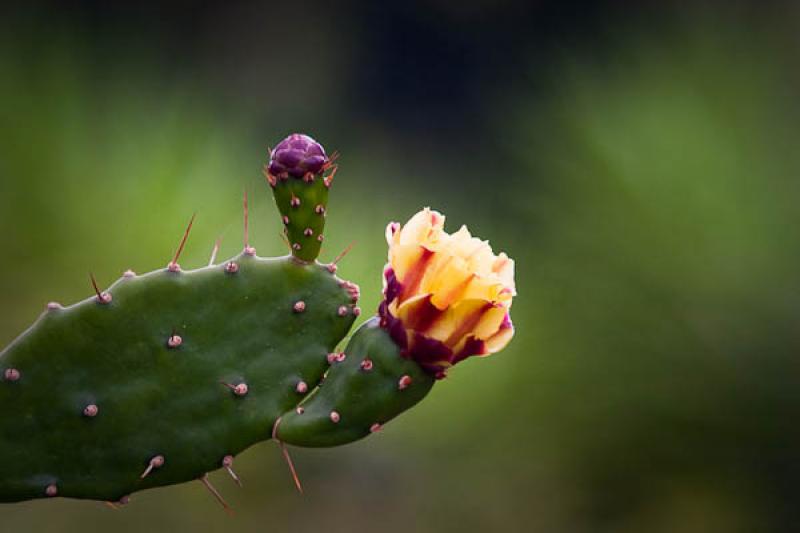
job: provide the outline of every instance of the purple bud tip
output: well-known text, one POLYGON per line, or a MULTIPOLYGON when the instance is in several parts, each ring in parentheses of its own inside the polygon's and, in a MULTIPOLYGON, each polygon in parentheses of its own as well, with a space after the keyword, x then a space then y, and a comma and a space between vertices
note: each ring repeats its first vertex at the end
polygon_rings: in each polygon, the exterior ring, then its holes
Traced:
POLYGON ((296 178, 302 178, 308 173, 319 174, 323 171, 329 160, 322 145, 307 135, 297 133, 288 136, 275 147, 270 154, 269 173, 274 176, 280 176, 285 173, 296 178))

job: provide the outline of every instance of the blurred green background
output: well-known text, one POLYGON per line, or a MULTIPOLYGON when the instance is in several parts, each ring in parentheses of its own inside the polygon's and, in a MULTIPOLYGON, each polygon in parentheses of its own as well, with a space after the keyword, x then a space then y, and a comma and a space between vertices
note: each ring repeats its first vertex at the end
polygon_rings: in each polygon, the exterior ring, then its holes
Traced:
POLYGON ((0 506, 1 531, 400 531, 734 532, 798 530, 800 464, 800 349, 799 52, 800 7, 784 2, 539 2, 434 0, 390 3, 108 2, 31 2, 0 7, 0 249, 0 343, 4 345, 32 322, 48 301, 72 302, 89 296, 88 271, 108 285, 128 267, 141 272, 165 266, 192 212, 199 213, 182 264, 204 266, 216 237, 223 236, 223 257, 241 250, 241 193, 247 187, 253 202, 252 237, 260 255, 284 254, 279 219, 260 172, 269 146, 293 131, 307 132, 341 154, 322 259, 330 259, 353 240, 357 244, 341 265, 343 275, 361 284, 364 309, 376 309, 385 257, 384 226, 429 205, 446 214, 451 231, 463 224, 517 260, 516 338, 501 355, 462 364, 421 404, 372 438, 336 450, 293 450, 307 495, 297 496, 275 443, 257 444, 236 462, 246 490, 238 490, 222 472, 211 475, 237 513, 228 518, 199 483, 139 493, 121 512, 90 502, 58 500, 0 506))

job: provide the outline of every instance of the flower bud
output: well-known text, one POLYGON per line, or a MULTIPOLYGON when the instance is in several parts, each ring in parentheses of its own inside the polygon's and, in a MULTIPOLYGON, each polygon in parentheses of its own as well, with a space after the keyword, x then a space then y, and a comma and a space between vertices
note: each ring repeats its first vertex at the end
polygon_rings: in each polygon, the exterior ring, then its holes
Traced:
POLYGON ((268 170, 270 174, 277 177, 286 174, 300 179, 308 173, 317 174, 323 171, 329 160, 322 146, 312 138, 303 134, 296 133, 289 136, 278 144, 271 152, 268 170))

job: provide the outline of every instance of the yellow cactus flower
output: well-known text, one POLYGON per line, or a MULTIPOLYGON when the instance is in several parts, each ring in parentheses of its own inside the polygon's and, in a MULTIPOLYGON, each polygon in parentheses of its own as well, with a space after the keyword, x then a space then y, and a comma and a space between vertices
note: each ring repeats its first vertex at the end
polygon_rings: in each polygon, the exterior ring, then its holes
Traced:
POLYGON ((412 358, 424 368, 442 378, 447 369, 468 357, 489 355, 505 347, 513 336, 514 330, 510 317, 511 300, 516 294, 514 280, 514 262, 504 253, 494 254, 488 242, 473 237, 465 226, 451 235, 444 231, 445 216, 426 207, 411 218, 405 226, 395 223, 388 224, 386 235, 389 246, 388 263, 384 271, 384 297, 379 310, 382 325, 400 347, 404 356, 412 358))

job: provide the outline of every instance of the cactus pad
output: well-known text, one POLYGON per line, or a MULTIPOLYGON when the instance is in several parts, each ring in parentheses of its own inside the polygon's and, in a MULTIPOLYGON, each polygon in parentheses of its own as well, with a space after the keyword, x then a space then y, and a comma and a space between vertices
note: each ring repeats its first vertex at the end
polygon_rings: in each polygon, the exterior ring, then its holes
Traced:
POLYGON ((327 355, 349 330, 354 320, 352 291, 320 264, 300 264, 292 258, 262 259, 243 254, 225 264, 188 272, 157 271, 140 277, 123 277, 105 293, 64 309, 52 304, 31 329, 0 355, 0 417, 3 426, 0 441, 0 501, 13 501, 54 495, 115 501, 136 490, 198 479, 206 472, 221 467, 224 458, 270 437, 274 421, 311 391, 328 367, 327 355), (153 458, 159 458, 146 477, 140 477, 153 458))
POLYGON ((384 328, 379 327, 379 318, 372 318, 354 333, 345 351, 332 357, 332 365, 322 385, 296 409, 283 416, 276 430, 276 437, 283 442, 308 447, 326 447, 340 445, 360 439, 378 430, 386 423, 424 398, 436 381, 415 362, 400 355, 400 350, 384 328))

